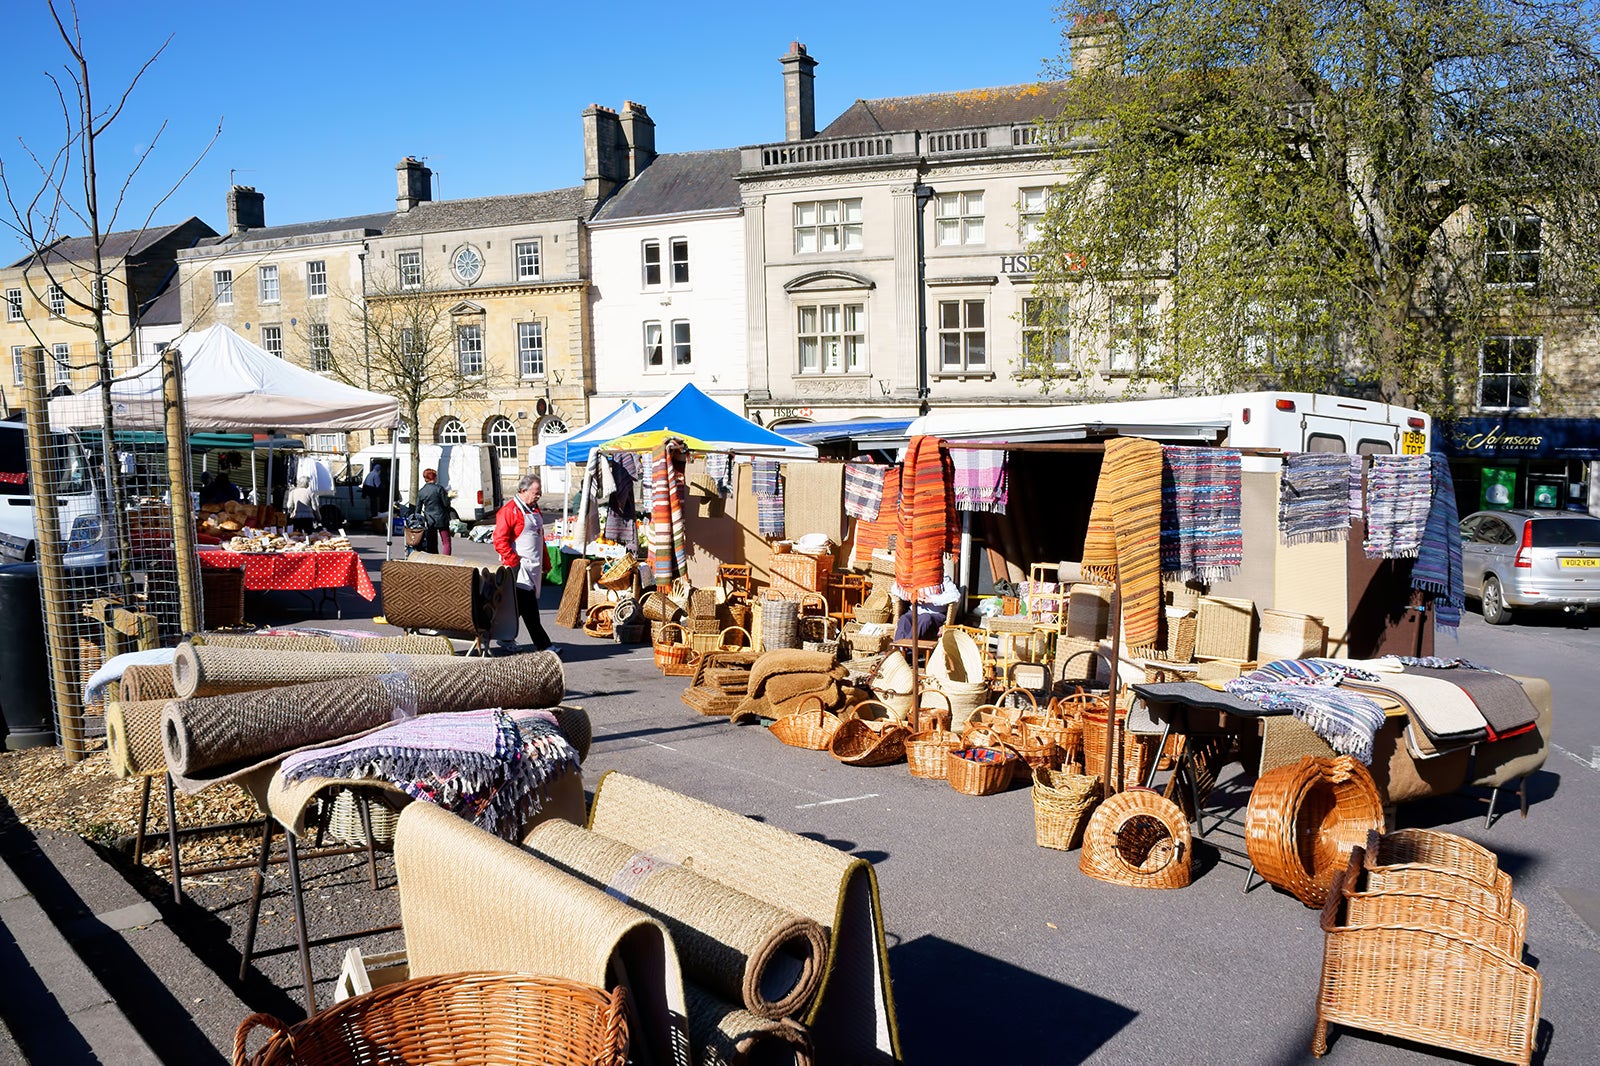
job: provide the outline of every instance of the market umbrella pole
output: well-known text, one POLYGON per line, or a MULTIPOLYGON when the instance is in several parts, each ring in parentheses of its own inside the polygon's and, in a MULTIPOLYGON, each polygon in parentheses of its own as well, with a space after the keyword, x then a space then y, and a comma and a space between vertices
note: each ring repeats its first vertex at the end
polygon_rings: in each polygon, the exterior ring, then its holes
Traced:
POLYGON ((917 666, 918 650, 917 598, 914 594, 911 600, 910 611, 911 623, 910 627, 911 637, 911 664, 913 668, 913 696, 910 712, 913 718, 920 714, 920 687, 921 669, 917 666))
POLYGON ((1108 702, 1103 779, 1107 796, 1114 792, 1112 775, 1114 764, 1114 756, 1118 747, 1117 692, 1119 669, 1122 614, 1122 601, 1120 581, 1114 571, 1109 610, 1109 621, 1111 633, 1111 650, 1108 681, 1108 702))

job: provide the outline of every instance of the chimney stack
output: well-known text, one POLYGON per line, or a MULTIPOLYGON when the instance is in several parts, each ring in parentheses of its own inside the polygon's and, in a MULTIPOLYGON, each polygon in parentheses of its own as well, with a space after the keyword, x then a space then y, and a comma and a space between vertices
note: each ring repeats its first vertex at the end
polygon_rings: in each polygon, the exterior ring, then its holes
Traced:
POLYGON ((625 101, 620 116, 621 133, 628 149, 627 179, 635 178, 656 158, 655 141, 655 126, 644 105, 631 101, 625 101))
POLYGON ((1068 34, 1072 76, 1083 76, 1099 72, 1120 73, 1123 65, 1123 45, 1120 23, 1114 14, 1108 12, 1095 15, 1080 15, 1076 17, 1068 34))
POLYGON ((398 190, 396 201, 398 212, 405 213, 422 203, 432 201, 432 171, 415 157, 407 156, 396 166, 398 190))
MULTIPOLYGON (((597 104, 592 104, 582 112, 584 136, 584 200, 590 213, 606 200, 629 177, 628 146, 617 111, 597 104)), ((653 146, 653 125, 650 137, 653 146)))
POLYGON ((232 185, 227 198, 227 216, 230 233, 236 235, 243 233, 246 229, 265 228, 264 208, 264 196, 253 187, 237 185, 232 185))
POLYGON ((790 142, 809 139, 815 136, 813 71, 818 62, 807 54, 804 45, 796 41, 791 43, 790 51, 779 60, 783 66, 785 110, 786 140, 790 142))

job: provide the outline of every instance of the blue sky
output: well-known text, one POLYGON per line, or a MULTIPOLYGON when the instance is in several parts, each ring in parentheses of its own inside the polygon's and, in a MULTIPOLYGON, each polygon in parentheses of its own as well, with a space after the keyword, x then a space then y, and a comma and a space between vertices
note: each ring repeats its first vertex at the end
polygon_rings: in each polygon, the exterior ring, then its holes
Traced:
MULTIPOLYGON (((229 179, 262 191, 269 225, 386 211, 393 207, 396 163, 407 154, 425 157, 437 176, 437 196, 452 199, 565 187, 582 183, 580 111, 592 102, 618 108, 627 99, 645 104, 656 123, 658 152, 688 151, 782 140, 783 120, 780 56, 798 39, 818 61, 815 88, 819 128, 855 100, 1021 83, 1039 78, 1063 50, 1053 0, 1011 0, 989 7, 935 0, 910 4, 814 0, 806 5, 708 2, 691 5, 623 1, 602 5, 490 2, 442 3, 284 0, 245 7, 187 0, 78 0, 97 105, 111 106, 141 65, 171 35, 166 51, 145 74, 128 105, 99 148, 101 200, 106 207, 164 120, 166 129, 126 195, 116 228, 136 228, 153 208, 157 225, 196 215, 221 230, 229 179), (165 204, 155 206, 204 148, 220 123, 221 133, 203 160, 165 204)), ((60 73, 68 60, 43 0, 6 0, 6 63, 0 65, 0 97, 7 105, 0 155, 14 196, 31 196, 39 179, 18 138, 40 154, 53 154, 63 142, 60 107, 46 72, 60 73)), ((9 261, 24 248, 8 225, 0 234, 0 253, 9 261)))

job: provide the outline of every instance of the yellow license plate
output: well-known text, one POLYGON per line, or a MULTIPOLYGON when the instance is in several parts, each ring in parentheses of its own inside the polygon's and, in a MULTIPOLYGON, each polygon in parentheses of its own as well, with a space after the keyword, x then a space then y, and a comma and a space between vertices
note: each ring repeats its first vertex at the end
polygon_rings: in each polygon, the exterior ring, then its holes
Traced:
POLYGON ((1426 437, 1422 432, 1407 431, 1402 434, 1402 454, 1413 455, 1426 454, 1426 437))
POLYGON ((1559 565, 1564 568, 1570 567, 1575 568, 1593 568, 1600 567, 1600 559, 1594 558, 1562 558, 1559 565))

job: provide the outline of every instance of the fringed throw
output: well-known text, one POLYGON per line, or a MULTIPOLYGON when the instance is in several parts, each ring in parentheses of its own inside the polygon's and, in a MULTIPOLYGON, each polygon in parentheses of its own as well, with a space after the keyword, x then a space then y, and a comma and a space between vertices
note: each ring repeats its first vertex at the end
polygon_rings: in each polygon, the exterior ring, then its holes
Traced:
POLYGON ((871 464, 852 463, 845 466, 844 495, 844 512, 869 523, 878 519, 883 497, 885 475, 889 468, 884 466, 871 464))
POLYGON ((951 455, 954 471, 954 503, 958 510, 1005 514, 1008 499, 1007 464, 1006 452, 998 449, 963 449, 952 450, 951 455))
POLYGON ((1160 560, 1162 450, 1157 442, 1131 437, 1112 439, 1106 443, 1104 459, 1091 510, 1082 563, 1084 577, 1106 584, 1120 582, 1123 626, 1128 647, 1137 653, 1158 643, 1161 605, 1160 560))
POLYGON ((1248 677, 1233 679, 1223 685, 1225 691, 1244 700, 1272 709, 1289 710, 1339 753, 1348 755, 1367 765, 1371 764, 1375 733, 1385 722, 1385 713, 1376 702, 1365 696, 1335 687, 1331 677, 1320 680, 1302 679, 1266 681, 1248 677))
POLYGON ((1170 580, 1212 583, 1233 578, 1242 564, 1243 536, 1241 517, 1241 468, 1239 452, 1227 449, 1166 446, 1162 448, 1163 464, 1161 487, 1161 574, 1170 580))
MULTIPOLYGON (((1341 453, 1296 453, 1286 457, 1280 483, 1278 520, 1281 544, 1290 545, 1344 541, 1348 538, 1350 521, 1351 467, 1349 457, 1341 453)), ((1359 500, 1360 481, 1355 481, 1355 491, 1359 500)))
POLYGON ((1411 586, 1431 595, 1435 622, 1449 628, 1458 628, 1465 600, 1462 567, 1462 552, 1456 498, 1448 461, 1444 455, 1435 452, 1430 456, 1432 498, 1411 578, 1411 586))
POLYGON ((675 454, 670 440, 656 449, 652 455, 652 526, 650 542, 650 559, 653 578, 656 584, 671 584, 676 578, 687 575, 688 555, 683 516, 685 488, 681 444, 675 454))
POLYGON ((1363 547, 1368 558, 1390 558, 1415 557, 1420 546, 1431 503, 1431 459, 1425 455, 1377 455, 1372 457, 1372 466, 1367 485, 1367 534, 1363 547))
POLYGON ((290 782, 310 777, 386 780, 416 799, 433 803, 504 839, 516 840, 523 825, 542 808, 549 784, 558 774, 579 771, 578 753, 560 733, 554 717, 545 711, 491 709, 427 715, 409 719, 333 747, 300 752, 285 759, 281 773, 290 782))
POLYGON ((920 435, 911 441, 903 463, 897 534, 895 583, 910 598, 916 598, 924 589, 941 587, 944 582, 943 557, 952 544, 951 531, 954 518, 953 495, 953 467, 949 452, 940 438, 920 435))
POLYGON ((757 504, 758 534, 771 538, 781 538, 785 535, 784 503, 780 465, 777 460, 758 460, 752 462, 752 486, 757 504))

